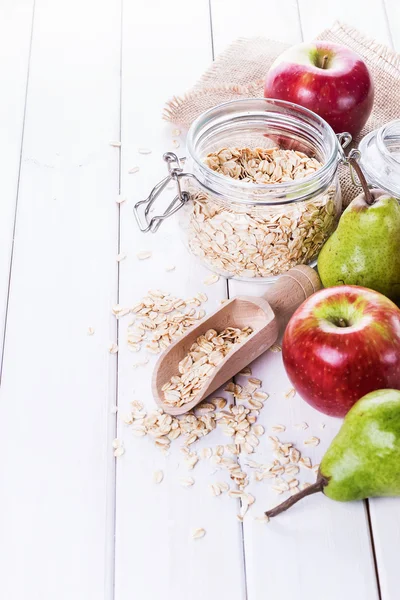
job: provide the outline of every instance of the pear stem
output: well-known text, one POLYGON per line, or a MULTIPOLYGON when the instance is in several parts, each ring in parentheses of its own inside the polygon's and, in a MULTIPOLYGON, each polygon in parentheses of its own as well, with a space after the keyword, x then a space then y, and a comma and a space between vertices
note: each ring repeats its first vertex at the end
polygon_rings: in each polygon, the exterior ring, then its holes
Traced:
POLYGON ((316 482, 292 496, 285 501, 274 508, 264 513, 268 518, 274 517, 283 512, 295 504, 304 497, 323 491, 323 489, 327 483, 327 480, 323 476, 319 474, 316 482))
POLYGON ((326 67, 329 57, 326 53, 322 58, 321 69, 326 69, 326 67))
POLYGON ((365 199, 368 205, 374 205, 374 199, 369 188, 367 181, 361 168, 355 157, 351 157, 347 159, 351 166, 355 170, 361 185, 364 193, 365 199))

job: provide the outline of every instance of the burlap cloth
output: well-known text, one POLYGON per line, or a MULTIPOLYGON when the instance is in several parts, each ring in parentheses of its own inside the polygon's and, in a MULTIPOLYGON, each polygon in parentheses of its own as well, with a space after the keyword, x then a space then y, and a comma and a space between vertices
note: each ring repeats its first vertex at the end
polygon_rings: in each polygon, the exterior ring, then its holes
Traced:
MULTIPOLYGON (((265 76, 275 58, 287 48, 286 44, 258 37, 249 39, 238 39, 220 55, 192 89, 184 97, 175 97, 168 102, 164 110, 164 118, 184 128, 188 128, 199 115, 208 109, 221 103, 236 99, 263 96, 263 85, 265 76)), ((355 29, 336 22, 333 27, 322 32, 317 38, 348 46, 362 56, 371 71, 375 86, 375 95, 373 111, 367 123, 359 135, 354 141, 353 146, 367 133, 396 118, 400 118, 400 56, 387 47, 365 37, 355 29)), ((346 205, 359 193, 359 189, 352 183, 348 167, 340 166, 340 176, 344 205, 346 205)))

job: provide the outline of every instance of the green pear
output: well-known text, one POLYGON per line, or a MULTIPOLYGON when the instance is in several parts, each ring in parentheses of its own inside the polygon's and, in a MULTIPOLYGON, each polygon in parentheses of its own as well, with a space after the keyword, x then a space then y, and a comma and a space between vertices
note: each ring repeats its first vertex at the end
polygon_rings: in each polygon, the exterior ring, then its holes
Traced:
POLYGON ((265 514, 269 517, 276 516, 307 495, 321 491, 331 499, 339 501, 350 501, 379 496, 400 496, 400 390, 385 389, 372 392, 366 395, 357 402, 346 415, 342 427, 326 452, 320 464, 319 473, 316 482, 265 514))
POLYGON ((380 190, 370 190, 368 199, 364 192, 354 199, 342 214, 337 229, 327 241, 320 252, 318 259, 318 271, 324 287, 329 287, 345 284, 363 286, 380 292, 396 302, 400 301, 400 203, 394 198, 389 196, 380 190))

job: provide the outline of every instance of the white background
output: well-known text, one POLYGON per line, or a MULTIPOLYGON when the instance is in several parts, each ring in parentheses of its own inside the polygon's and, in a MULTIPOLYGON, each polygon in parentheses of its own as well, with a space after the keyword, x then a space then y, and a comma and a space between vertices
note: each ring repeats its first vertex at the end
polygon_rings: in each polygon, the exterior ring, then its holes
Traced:
MULTIPOLYGON (((238 505, 227 496, 212 498, 207 484, 225 477, 204 460, 194 469, 195 486, 185 490, 177 480, 186 473, 177 444, 166 459, 147 438, 136 439, 120 419, 135 397, 151 408, 150 378, 154 359, 145 367, 133 369, 137 356, 126 349, 126 318, 117 323, 110 309, 115 302, 131 307, 150 288, 160 288, 186 298, 201 290, 208 292, 207 312, 218 306, 221 299, 239 293, 261 293, 261 289, 222 281, 207 289, 202 283, 208 272, 196 266, 180 244, 176 224, 169 220, 155 236, 138 234, 131 208, 164 174, 162 152, 172 149, 172 128, 160 119, 165 100, 188 89, 221 50, 238 36, 262 35, 291 43, 308 40, 339 18, 400 52, 400 10, 397 0, 337 0, 323 3, 310 0, 148 0, 144 2, 106 0, 0 0, 0 166, 0 348, 2 352, 0 424, 0 596, 6 600, 218 600, 290 600, 397 600, 399 593, 400 502, 395 499, 340 505, 321 496, 311 498, 267 526, 253 519, 279 500, 266 482, 250 485, 257 500, 242 524, 237 520, 238 505), (126 453, 115 462, 110 444, 116 435, 124 441, 126 453), (164 470, 164 481, 157 487, 151 478, 155 468, 164 470), (208 533, 200 540, 191 540, 191 531, 202 526, 208 533), (135 253, 152 249, 152 259, 139 262, 135 253), (108 344, 119 339, 119 355, 109 355, 108 344), (129 199, 119 207, 115 201, 120 192, 129 199), (138 147, 150 147, 152 154, 139 155, 138 147), (118 265, 117 252, 127 252, 127 258, 118 265), (122 140, 121 149, 110 146, 111 140, 122 140), (166 273, 165 265, 176 264, 175 272, 166 273), (140 167, 138 174, 127 174, 135 165, 140 167), (86 335, 89 325, 95 328, 94 336, 86 335)), ((288 429, 280 438, 300 445, 308 435, 318 435, 322 443, 308 454, 317 462, 340 424, 313 411, 297 397, 285 399, 289 386, 279 355, 269 352, 252 367, 270 396, 260 418, 269 434, 274 423, 285 423, 288 429), (292 428, 300 420, 310 425, 306 433, 292 428)), ((265 435, 254 460, 267 460, 272 454, 265 435)), ((215 432, 198 447, 229 441, 215 432)))

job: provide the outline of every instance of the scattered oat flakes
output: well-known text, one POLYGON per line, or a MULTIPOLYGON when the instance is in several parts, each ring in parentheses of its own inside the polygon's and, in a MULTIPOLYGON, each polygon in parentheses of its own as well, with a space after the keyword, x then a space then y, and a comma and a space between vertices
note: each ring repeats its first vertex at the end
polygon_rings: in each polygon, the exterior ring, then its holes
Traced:
POLYGON ((212 398, 211 401, 214 405, 216 410, 222 410, 226 407, 227 403, 227 401, 225 398, 221 397, 215 397, 217 398, 212 398))
POLYGON ((312 463, 310 458, 308 457, 301 457, 298 462, 303 466, 310 469, 312 468, 312 463))
POLYGON ((119 314, 122 309, 122 307, 118 304, 114 304, 112 308, 112 312, 115 316, 119 314))
POLYGON ((164 477, 164 474, 162 470, 158 470, 153 473, 153 479, 154 483, 158 484, 162 482, 164 477))
POLYGON ((306 430, 308 428, 308 424, 306 422, 303 422, 296 424, 292 427, 297 430, 306 430))
POLYGON ((303 490, 311 486, 311 483, 307 482, 303 482, 305 483, 301 483, 299 487, 300 490, 303 490))
POLYGON ((115 343, 111 343, 108 348, 110 353, 112 354, 116 354, 117 353, 119 349, 117 344, 115 343))
POLYGON ((189 487, 193 486, 195 482, 194 478, 190 477, 185 477, 187 478, 181 478, 180 481, 181 485, 185 487, 189 487))
POLYGON ((118 457, 117 458, 121 456, 125 453, 125 450, 123 446, 120 446, 114 450, 114 457, 118 457))
POLYGON ((289 463, 285 468, 285 474, 290 475, 295 475, 299 473, 300 471, 299 467, 297 465, 289 463))
POLYGON ((269 397, 270 396, 266 393, 261 391, 256 391, 255 393, 254 391, 253 398, 255 399, 262 402, 268 399, 269 397))
POLYGON ((146 358, 140 361, 135 362, 137 363, 133 363, 133 368, 136 368, 147 365, 149 361, 149 358, 146 358))
POLYGON ((271 427, 271 428, 273 432, 284 432, 286 430, 286 426, 281 424, 278 424, 271 427))
POLYGON ((201 528, 196 528, 198 529, 193 530, 192 534, 192 538, 195 539, 199 539, 205 536, 206 532, 205 529, 201 528))
POLYGON ((299 484, 299 483, 298 479, 294 478, 293 478, 288 481, 289 488, 291 489, 298 486, 299 484))
POLYGON ((115 449, 121 446, 122 444, 121 440, 120 440, 117 438, 115 438, 112 443, 112 447, 115 449))
POLYGON ((113 314, 115 315, 117 319, 121 318, 125 316, 131 312, 131 309, 126 307, 122 307, 119 305, 115 305, 112 309, 113 314))
POLYGON ((274 353, 278 353, 282 351, 282 350, 281 346, 277 344, 273 344, 268 350, 274 353))
POLYGON ((117 148, 121 147, 121 142, 119 141, 112 141, 108 144, 113 147, 119 147, 117 148))
POLYGON ((220 488, 217 483, 213 483, 209 485, 209 488, 213 496, 218 496, 222 493, 220 488))
POLYGON ((239 375, 246 376, 250 376, 252 375, 252 371, 250 367, 248 366, 244 368, 239 372, 239 375))
POLYGON ((134 174, 138 172, 139 172, 140 168, 136 166, 132 168, 128 171, 128 174, 134 174))
POLYGON ((219 277, 217 274, 213 274, 209 276, 202 282, 206 285, 209 286, 219 281, 219 277))
POLYGON ((166 265, 165 270, 165 271, 170 272, 174 271, 176 267, 174 267, 176 266, 172 264, 170 265, 166 265))
POLYGON ((127 256, 127 254, 123 252, 122 252, 118 254, 116 258, 117 262, 120 262, 124 260, 127 256))
POLYGON ((181 132, 181 130, 177 128, 172 130, 172 136, 174 137, 176 137, 180 136, 181 132))
POLYGON ((118 195, 116 200, 117 204, 121 204, 125 202, 126 201, 126 197, 120 194, 121 195, 118 195))
POLYGON ((294 397, 296 394, 296 390, 293 388, 292 388, 285 394, 285 398, 289 399, 294 397))
POLYGON ((196 452, 187 452, 189 453, 185 455, 184 460, 188 469, 194 469, 199 459, 196 452))
POLYGON ((139 260, 144 260, 149 258, 152 256, 152 252, 150 251, 141 251, 136 254, 138 255, 136 255, 139 260))
POLYGON ((207 447, 203 448, 202 448, 201 452, 201 456, 206 459, 209 458, 211 458, 212 454, 212 449, 207 447))
POLYGON ((94 328, 90 326, 91 327, 88 327, 87 331, 87 335, 91 336, 95 333, 95 329, 94 328))
POLYGON ((152 153, 152 150, 149 148, 144 147, 140 147, 139 149, 138 147, 138 153, 141 154, 146 155, 152 153))
POLYGON ((269 517, 265 514, 261 516, 254 517, 254 521, 255 520, 261 523, 267 524, 269 521, 269 517))
POLYGON ((173 147, 178 148, 179 148, 180 144, 180 142, 178 140, 174 139, 173 138, 172 143, 173 147))
POLYGON ((318 446, 320 442, 320 439, 314 436, 311 437, 304 441, 304 445, 307 446, 318 446))
POLYGON ((263 426, 261 425, 255 425, 252 429, 253 433, 258 437, 262 436, 265 432, 265 430, 263 426))

